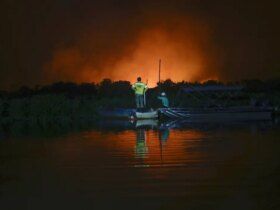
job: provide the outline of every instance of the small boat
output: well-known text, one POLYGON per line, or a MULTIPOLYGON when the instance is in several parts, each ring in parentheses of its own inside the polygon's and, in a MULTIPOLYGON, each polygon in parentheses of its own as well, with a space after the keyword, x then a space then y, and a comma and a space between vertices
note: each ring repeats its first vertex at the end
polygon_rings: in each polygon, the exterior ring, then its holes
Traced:
POLYGON ((188 97, 195 97, 198 103, 200 101, 200 105, 198 104, 194 107, 190 106, 186 106, 185 108, 163 108, 159 109, 159 114, 161 118, 181 119, 185 119, 191 122, 200 121, 198 122, 206 121, 204 122, 211 121, 211 122, 218 121, 240 121, 263 120, 270 120, 272 117, 273 108, 267 105, 259 107, 252 105, 243 106, 239 106, 233 105, 229 107, 228 102, 234 100, 231 95, 241 94, 244 88, 239 85, 226 85, 210 85, 206 86, 190 86, 181 88, 177 95, 181 98, 188 97), (223 101, 219 101, 216 99, 211 97, 212 94, 216 95, 223 96, 223 101))
POLYGON ((140 119, 136 121, 135 126, 136 128, 151 127, 153 128, 158 126, 158 120, 156 119, 140 119))
POLYGON ((208 121, 212 122, 217 121, 239 121, 262 120, 268 120, 272 119, 272 115, 273 109, 268 107, 264 108, 258 107, 228 107, 226 108, 207 108, 203 109, 177 108, 161 108, 157 110, 148 110, 142 111, 134 109, 123 109, 103 110, 98 113, 103 117, 101 118, 126 119, 134 120, 141 119, 156 119, 160 118, 177 119, 183 119, 187 120, 191 122, 200 121, 198 122, 208 121))
POLYGON ((135 117, 138 119, 157 119, 158 117, 158 112, 157 110, 153 110, 151 111, 146 111, 142 112, 138 111, 135 112, 135 117))
POLYGON ((215 121, 239 121, 262 120, 270 120, 272 117, 272 113, 273 109, 268 107, 264 108, 250 107, 229 107, 227 108, 216 108, 198 109, 176 108, 163 108, 159 109, 160 116, 161 118, 182 119, 188 120, 192 122, 199 121, 199 122, 206 121, 214 122, 215 121))
POLYGON ((146 109, 141 110, 135 109, 128 109, 120 108, 116 108, 114 109, 102 109, 98 111, 99 115, 103 117, 104 118, 124 119, 157 119, 158 117, 158 110, 146 109))
POLYGON ((116 108, 112 109, 102 109, 98 110, 98 114, 103 118, 107 118, 120 119, 129 119, 134 118, 134 117, 136 110, 137 109, 131 109, 119 108, 116 108))

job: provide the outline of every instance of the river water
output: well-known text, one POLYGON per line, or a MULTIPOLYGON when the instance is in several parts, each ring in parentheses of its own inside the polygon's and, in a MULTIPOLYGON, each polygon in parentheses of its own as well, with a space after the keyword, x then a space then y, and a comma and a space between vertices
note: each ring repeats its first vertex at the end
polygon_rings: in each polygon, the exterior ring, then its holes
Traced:
POLYGON ((199 124, 171 122, 166 124, 155 122, 133 124, 118 122, 100 123, 95 127, 79 130, 75 129, 56 135, 46 135, 39 132, 27 132, 28 127, 23 129, 25 134, 16 135, 10 130, 1 133, 0 142, 0 161, 1 165, 0 188, 0 196, 1 209, 101 209, 234 209, 279 209, 279 174, 280 124, 269 122, 199 124))

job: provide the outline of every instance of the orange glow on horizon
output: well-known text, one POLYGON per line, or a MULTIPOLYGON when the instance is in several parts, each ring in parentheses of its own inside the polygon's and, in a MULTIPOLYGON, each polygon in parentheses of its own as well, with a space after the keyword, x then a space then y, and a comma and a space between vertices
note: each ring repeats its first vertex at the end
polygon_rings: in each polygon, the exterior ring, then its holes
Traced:
POLYGON ((115 64, 114 68, 115 70, 111 77, 120 80, 128 80, 134 83, 138 75, 142 77, 144 82, 148 81, 149 86, 156 86, 158 79, 159 59, 161 59, 161 80, 172 79, 173 81, 192 80, 196 75, 200 73, 203 67, 203 61, 199 54, 198 50, 194 46, 190 46, 187 53, 182 47, 180 42, 170 40, 167 33, 160 30, 154 29, 155 30, 146 31, 142 33, 137 41, 137 45, 135 46, 135 50, 132 55, 125 56, 115 64))
MULTIPOLYGON (((114 81, 123 80, 134 83, 137 77, 141 76, 143 82, 147 82, 150 87, 156 86, 158 79, 159 59, 162 59, 161 72, 161 80, 170 79, 175 82, 183 81, 202 81, 211 78, 219 79, 217 72, 212 70, 217 68, 215 55, 211 52, 207 52, 205 49, 211 48, 211 43, 209 43, 209 33, 207 27, 196 27, 196 23, 189 22, 187 23, 178 21, 175 28, 161 27, 151 27, 139 32, 135 40, 121 48, 119 52, 110 55, 110 52, 100 55, 96 53, 86 53, 81 50, 79 46, 56 50, 51 61, 44 66, 45 73, 47 80, 51 82, 56 81, 93 82, 99 82, 103 79, 108 78, 114 81)), ((87 48, 90 48, 93 44, 89 42, 87 48)))

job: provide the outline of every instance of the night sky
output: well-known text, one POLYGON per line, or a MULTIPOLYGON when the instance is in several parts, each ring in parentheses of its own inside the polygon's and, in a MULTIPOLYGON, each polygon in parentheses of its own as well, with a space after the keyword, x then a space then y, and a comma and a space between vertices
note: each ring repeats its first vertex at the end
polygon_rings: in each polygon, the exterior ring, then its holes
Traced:
POLYGON ((134 81, 139 74, 152 85, 156 83, 157 77, 158 59, 162 58, 162 79, 170 78, 175 81, 187 80, 192 81, 202 81, 210 79, 216 79, 224 81, 234 81, 244 79, 267 79, 280 77, 280 70, 279 57, 280 53, 279 28, 280 13, 275 1, 258 1, 220 0, 203 1, 199 0, 132 0, 128 1, 106 0, 101 1, 87 0, 2 0, 0 9, 1 15, 0 48, 0 89, 12 89, 24 85, 28 86, 41 85, 59 81, 88 82, 97 82, 105 78, 134 81))

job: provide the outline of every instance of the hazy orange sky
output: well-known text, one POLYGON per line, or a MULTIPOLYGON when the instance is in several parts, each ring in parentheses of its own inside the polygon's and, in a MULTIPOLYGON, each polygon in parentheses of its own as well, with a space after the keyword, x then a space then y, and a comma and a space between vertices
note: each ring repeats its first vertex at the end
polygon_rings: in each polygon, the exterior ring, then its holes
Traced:
POLYGON ((218 0, 208 1, 186 0, 163 1, 149 0, 138 0, 128 1, 106 0, 102 1, 92 0, 44 0, 40 1, 32 0, 21 2, 3 0, 0 20, 5 29, 0 34, 1 41, 0 72, 0 89, 16 88, 23 85, 31 86, 47 84, 60 81, 87 82, 98 82, 105 78, 134 81, 137 76, 141 76, 152 86, 158 81, 158 60, 162 58, 162 79, 197 81, 212 79, 218 79, 224 81, 234 81, 244 79, 264 79, 280 77, 279 50, 280 46, 278 25, 279 15, 276 5, 259 3, 255 1, 218 0))
POLYGON ((134 39, 127 43, 118 50, 114 50, 116 55, 112 56, 109 51, 108 57, 99 58, 95 51, 95 35, 93 30, 91 35, 93 40, 81 40, 78 45, 67 48, 59 48, 54 51, 52 58, 44 67, 44 73, 47 78, 52 81, 59 77, 59 78, 77 82, 90 81, 98 82, 102 79, 107 78, 114 80, 127 80, 134 82, 138 76, 141 76, 146 83, 147 80, 150 86, 155 86, 158 81, 159 58, 161 61, 161 79, 171 79, 175 81, 180 81, 185 80, 190 81, 212 79, 218 79, 218 73, 216 70, 222 62, 222 60, 215 51, 215 46, 211 46, 210 38, 212 34, 206 24, 200 21, 185 17, 178 17, 175 19, 164 21, 164 24, 158 23, 142 29, 135 35, 134 39), (206 46, 212 50, 210 52, 206 50, 206 46), (82 52, 84 47, 87 53, 82 52), (97 61, 100 66, 96 66, 97 61))

